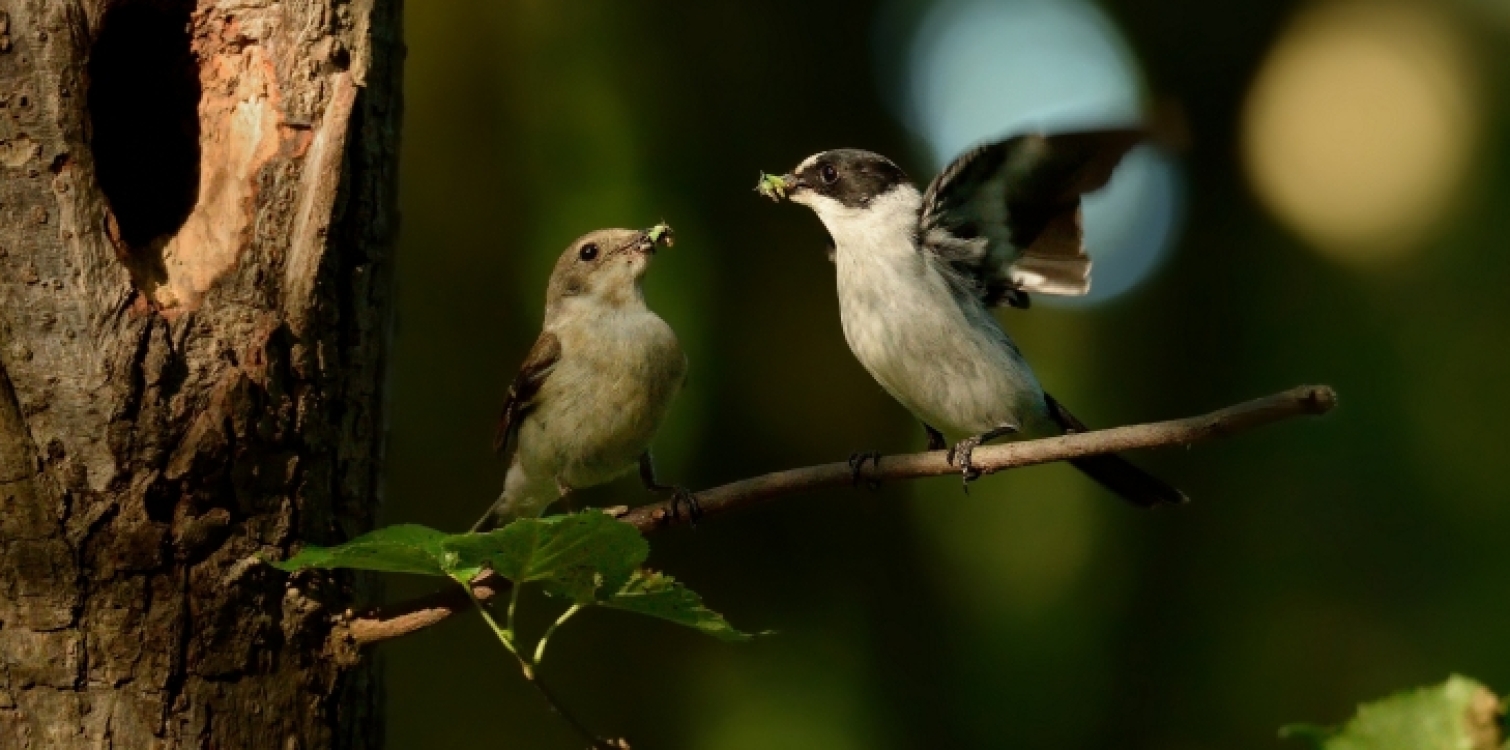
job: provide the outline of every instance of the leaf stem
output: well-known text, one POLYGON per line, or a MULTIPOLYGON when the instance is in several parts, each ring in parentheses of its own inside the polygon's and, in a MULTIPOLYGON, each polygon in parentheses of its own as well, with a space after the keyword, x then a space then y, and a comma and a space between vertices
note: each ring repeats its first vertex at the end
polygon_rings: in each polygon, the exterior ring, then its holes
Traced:
MULTIPOLYGON (((538 679, 532 663, 517 650, 513 642, 512 615, 520 586, 515 586, 509 609, 510 628, 506 629, 500 626, 485 606, 472 594, 470 584, 458 581, 467 592, 475 607, 503 644, 518 661, 526 680, 536 688, 551 710, 559 716, 588 743, 593 750, 617 750, 622 746, 602 739, 592 732, 573 715, 567 711, 545 684, 538 679)), ((551 626, 537 648, 535 662, 539 660, 545 638, 580 607, 574 606, 551 626)))
MULTIPOLYGON (((462 586, 472 600, 474 606, 508 651, 517 659, 526 678, 533 681, 533 666, 516 647, 512 628, 507 629, 500 627, 488 608, 483 605, 472 592, 470 584, 463 582, 462 586)), ((513 589, 517 592, 518 586, 513 589)))
POLYGON ((606 741, 596 735, 566 710, 544 683, 536 678, 529 681, 536 687, 551 709, 556 713, 584 739, 588 741, 592 750, 618 750, 629 746, 616 741, 606 741))
POLYGON ((574 604, 569 608, 551 625, 547 629, 538 642, 534 654, 533 661, 537 666, 542 662, 547 642, 557 629, 575 614, 583 609, 583 604, 574 604))
POLYGON ((512 638, 515 631, 515 615, 521 589, 522 585, 515 584, 511 589, 510 600, 507 609, 507 628, 512 638))

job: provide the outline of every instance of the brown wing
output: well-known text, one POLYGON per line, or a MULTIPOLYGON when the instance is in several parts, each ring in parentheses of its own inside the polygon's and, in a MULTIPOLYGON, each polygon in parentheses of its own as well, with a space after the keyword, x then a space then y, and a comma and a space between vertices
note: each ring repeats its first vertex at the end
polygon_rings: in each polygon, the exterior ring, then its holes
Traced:
POLYGON ((559 340, 553 333, 543 332, 533 346, 510 386, 505 404, 496 429, 493 447, 496 452, 503 453, 517 432, 519 425, 535 404, 535 399, 542 385, 561 356, 561 348, 559 340))

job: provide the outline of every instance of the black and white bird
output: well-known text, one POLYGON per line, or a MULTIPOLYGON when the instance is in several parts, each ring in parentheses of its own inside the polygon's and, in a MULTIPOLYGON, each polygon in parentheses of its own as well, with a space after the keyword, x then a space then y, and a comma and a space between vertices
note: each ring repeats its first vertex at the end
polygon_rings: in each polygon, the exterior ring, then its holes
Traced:
POLYGON ((646 488, 673 493, 673 513, 684 503, 696 518, 696 499, 682 488, 657 483, 649 447, 685 377, 687 361, 670 326, 646 306, 640 283, 659 244, 671 242, 671 228, 663 224, 649 230, 605 229, 580 236, 559 257, 549 281, 543 329, 511 384, 495 438, 495 450, 514 449, 502 494, 472 530, 485 531, 516 518, 538 516, 553 502, 575 490, 606 483, 638 466, 646 488))
MULTIPOLYGON (((1091 262, 1082 245, 1081 196, 1105 185, 1123 156, 1145 138, 1144 131, 1128 129, 1020 136, 974 148, 953 161, 921 194, 897 165, 880 154, 854 149, 828 150, 805 159, 791 174, 763 177, 756 190, 778 201, 784 197, 813 209, 832 237, 843 333, 855 356, 885 390, 922 421, 932 450, 951 446, 949 460, 959 466, 966 485, 979 474, 971 464, 972 451, 982 443, 1003 436, 1046 436, 1086 430, 1084 425, 1042 389, 1031 368, 991 311, 999 305, 1027 308, 1030 294, 1081 295, 1089 291, 1091 262)), ((1113 492, 1141 508, 1186 502, 1184 494, 1113 454, 1074 459, 1070 463, 1113 492)))

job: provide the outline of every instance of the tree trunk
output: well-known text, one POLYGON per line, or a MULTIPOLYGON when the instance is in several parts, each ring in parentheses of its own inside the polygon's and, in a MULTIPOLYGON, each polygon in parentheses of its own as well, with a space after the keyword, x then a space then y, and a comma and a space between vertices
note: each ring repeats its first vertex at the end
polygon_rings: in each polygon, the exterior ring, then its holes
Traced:
POLYGON ((350 577, 302 578, 298 588, 252 556, 283 553, 295 540, 332 543, 369 529, 376 508, 383 427, 382 385, 389 325, 401 50, 399 0, 0 0, 0 748, 274 748, 278 750, 371 747, 380 743, 375 675, 325 638, 362 583, 350 577))

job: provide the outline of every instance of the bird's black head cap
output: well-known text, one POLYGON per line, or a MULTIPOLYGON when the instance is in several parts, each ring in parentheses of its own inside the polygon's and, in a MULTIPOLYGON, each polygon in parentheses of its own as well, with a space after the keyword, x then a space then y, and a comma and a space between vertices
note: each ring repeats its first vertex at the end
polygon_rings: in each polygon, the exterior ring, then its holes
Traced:
POLYGON ((835 149, 817 154, 804 161, 792 175, 796 188, 809 190, 832 199, 850 208, 863 208, 876 198, 909 181, 905 172, 889 159, 877 153, 858 149, 835 149))

